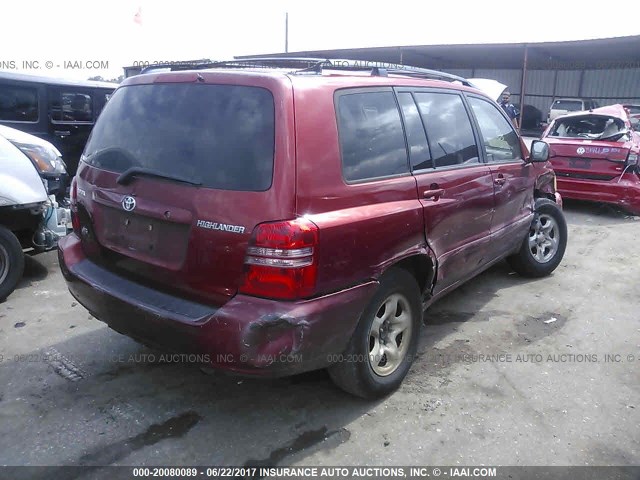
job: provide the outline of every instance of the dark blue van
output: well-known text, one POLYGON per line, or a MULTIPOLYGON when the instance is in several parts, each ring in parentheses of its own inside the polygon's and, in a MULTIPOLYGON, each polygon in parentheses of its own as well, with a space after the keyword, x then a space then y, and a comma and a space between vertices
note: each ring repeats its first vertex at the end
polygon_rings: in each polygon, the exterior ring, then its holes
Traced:
POLYGON ((98 116, 112 93, 119 86, 114 83, 91 81, 79 81, 5 72, 0 72, 0 124, 8 126, 40 137, 54 144, 60 151, 66 164, 69 175, 75 175, 79 160, 89 135, 98 116))

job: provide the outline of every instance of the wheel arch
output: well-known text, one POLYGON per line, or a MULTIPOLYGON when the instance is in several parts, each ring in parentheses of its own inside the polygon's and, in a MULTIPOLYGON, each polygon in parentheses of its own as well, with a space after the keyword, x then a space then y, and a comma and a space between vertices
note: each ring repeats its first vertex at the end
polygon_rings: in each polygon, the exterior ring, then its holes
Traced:
POLYGON ((551 200, 555 202, 556 198, 555 196, 556 192, 555 183, 555 174, 553 171, 549 171, 544 173, 537 178, 534 188, 534 199, 545 198, 551 200))
POLYGON ((423 296, 430 296, 435 281, 437 268, 436 259, 426 252, 424 253, 416 253, 409 256, 405 257, 390 265, 389 268, 400 268, 405 270, 412 275, 415 279, 423 296))

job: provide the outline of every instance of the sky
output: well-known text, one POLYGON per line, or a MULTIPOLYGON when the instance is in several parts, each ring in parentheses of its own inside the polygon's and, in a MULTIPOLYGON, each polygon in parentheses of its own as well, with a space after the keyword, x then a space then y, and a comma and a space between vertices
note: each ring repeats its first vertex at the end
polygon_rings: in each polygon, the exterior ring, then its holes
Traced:
POLYGON ((577 8, 573 2, 556 2, 551 9, 543 3, 529 2, 526 10, 522 9, 522 2, 490 0, 465 4, 449 2, 421 2, 414 0, 396 0, 389 2, 331 0, 309 2, 301 0, 237 0, 222 2, 189 0, 169 1, 147 0, 112 0, 105 2, 70 0, 59 2, 48 0, 5 0, 2 5, 3 21, 0 30, 0 70, 80 79, 98 75, 107 78, 115 78, 123 73, 122 67, 140 62, 175 61, 208 58, 214 60, 229 59, 236 55, 277 53, 285 51, 285 12, 289 13, 289 51, 404 45, 531 42, 574 40, 623 36, 640 34, 640 22, 624 20, 640 18, 640 2, 625 2, 623 18, 619 8, 608 18, 602 11, 597 14, 587 8, 577 8))

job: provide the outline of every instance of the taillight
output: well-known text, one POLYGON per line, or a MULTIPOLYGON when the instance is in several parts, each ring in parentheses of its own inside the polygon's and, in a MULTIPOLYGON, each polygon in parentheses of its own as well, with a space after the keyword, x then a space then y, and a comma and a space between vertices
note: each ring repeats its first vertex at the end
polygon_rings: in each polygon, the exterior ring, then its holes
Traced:
POLYGON ((302 217, 294 220, 260 224, 255 228, 247 250, 245 261, 245 278, 239 292, 256 296, 289 300, 311 296, 315 291, 317 272, 317 259, 318 227, 312 222, 302 217))
POLYGON ((75 176, 74 176, 71 183, 70 192, 70 207, 72 223, 73 230, 76 235, 80 236, 80 223, 78 215, 77 196, 77 181, 75 176))

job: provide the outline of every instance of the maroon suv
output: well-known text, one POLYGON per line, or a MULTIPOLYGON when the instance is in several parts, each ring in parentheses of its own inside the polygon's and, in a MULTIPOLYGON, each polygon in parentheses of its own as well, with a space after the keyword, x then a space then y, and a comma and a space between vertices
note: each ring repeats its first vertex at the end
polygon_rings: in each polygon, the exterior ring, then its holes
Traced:
POLYGON ((327 367, 333 380, 346 391, 365 397, 381 396, 397 387, 408 371, 416 351, 425 307, 504 257, 521 275, 544 276, 555 270, 564 255, 567 231, 545 142, 534 142, 531 156, 499 105, 462 79, 426 70, 347 67, 326 62, 299 68, 265 68, 247 63, 204 65, 195 70, 152 73, 130 78, 114 93, 93 130, 72 188, 74 233, 59 242, 60 265, 71 292, 97 319, 142 343, 188 354, 215 367, 242 374, 286 375, 327 367))

